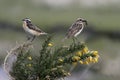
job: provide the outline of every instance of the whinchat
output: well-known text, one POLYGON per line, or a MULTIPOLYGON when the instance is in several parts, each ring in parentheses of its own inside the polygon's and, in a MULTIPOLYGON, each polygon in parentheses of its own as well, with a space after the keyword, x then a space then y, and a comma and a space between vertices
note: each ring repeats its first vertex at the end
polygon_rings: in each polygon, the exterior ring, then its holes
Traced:
POLYGON ((66 39, 73 37, 73 38, 79 35, 83 29, 85 25, 86 26, 87 25, 87 21, 85 19, 81 18, 77 18, 77 19, 71 26, 68 30, 68 31, 65 38, 66 39))
POLYGON ((26 18, 22 20, 23 22, 23 28, 27 34, 28 40, 31 40, 31 43, 35 38, 37 36, 44 35, 48 34, 46 33, 40 29, 36 26, 32 24, 31 20, 28 18, 26 18))

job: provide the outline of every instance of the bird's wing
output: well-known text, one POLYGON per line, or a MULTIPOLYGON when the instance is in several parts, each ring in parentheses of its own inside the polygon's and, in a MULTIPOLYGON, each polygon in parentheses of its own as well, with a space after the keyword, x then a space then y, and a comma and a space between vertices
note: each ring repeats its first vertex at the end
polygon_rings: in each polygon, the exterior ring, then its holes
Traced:
POLYGON ((31 29, 32 29, 41 33, 46 33, 40 29, 36 26, 31 23, 31 24, 26 25, 31 29))
POLYGON ((35 30, 42 33, 46 33, 40 29, 36 26, 35 25, 35 30))
POLYGON ((82 29, 82 24, 80 23, 73 23, 72 25, 68 30, 68 32, 66 36, 68 37, 66 38, 72 37, 78 32, 82 29))

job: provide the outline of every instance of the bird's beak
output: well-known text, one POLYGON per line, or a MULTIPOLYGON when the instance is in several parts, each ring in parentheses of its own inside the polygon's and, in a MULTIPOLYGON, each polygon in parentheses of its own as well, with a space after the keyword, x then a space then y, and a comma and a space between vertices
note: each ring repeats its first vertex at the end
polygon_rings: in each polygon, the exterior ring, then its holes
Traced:
POLYGON ((87 20, 82 20, 83 23, 84 21, 86 25, 88 25, 87 22, 87 20))

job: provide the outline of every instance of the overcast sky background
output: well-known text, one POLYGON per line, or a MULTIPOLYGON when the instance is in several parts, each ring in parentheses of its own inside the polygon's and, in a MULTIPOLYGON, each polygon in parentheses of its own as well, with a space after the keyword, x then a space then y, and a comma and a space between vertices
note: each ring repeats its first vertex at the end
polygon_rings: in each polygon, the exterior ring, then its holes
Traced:
POLYGON ((93 7, 91 6, 97 6, 95 5, 99 6, 104 5, 115 4, 119 4, 120 0, 56 0, 58 1, 54 0, 33 0, 33 2, 37 4, 42 3, 40 2, 46 3, 51 6, 66 6, 71 4, 72 3, 76 2, 84 6, 86 6, 91 7, 89 6, 93 7))

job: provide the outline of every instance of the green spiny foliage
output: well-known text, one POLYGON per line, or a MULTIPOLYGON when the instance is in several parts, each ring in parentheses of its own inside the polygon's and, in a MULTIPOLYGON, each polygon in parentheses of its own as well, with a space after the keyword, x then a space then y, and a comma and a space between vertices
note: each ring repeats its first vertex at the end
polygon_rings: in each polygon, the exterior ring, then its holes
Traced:
POLYGON ((29 60, 29 59, 31 55, 30 54, 31 52, 30 51, 24 52, 24 50, 21 50, 21 51, 18 56, 17 59, 17 60, 13 65, 13 70, 14 71, 10 72, 11 76, 12 76, 16 79, 14 80, 30 80, 28 79, 32 76, 30 75, 35 75, 36 71, 35 73, 34 64, 34 60, 29 60))
POLYGON ((51 43, 52 37, 48 37, 44 42, 42 45, 42 47, 39 51, 39 55, 37 56, 31 56, 31 49, 29 49, 26 53, 25 49, 21 49, 21 51, 18 56, 17 59, 17 60, 13 65, 13 70, 10 74, 11 76, 15 78, 15 80, 54 80, 58 79, 63 78, 70 75, 70 69, 74 62, 75 63, 86 64, 93 63, 97 62, 99 56, 97 51, 89 51, 85 44, 78 42, 74 42, 69 46, 63 46, 54 49, 52 46, 54 45, 51 43))

